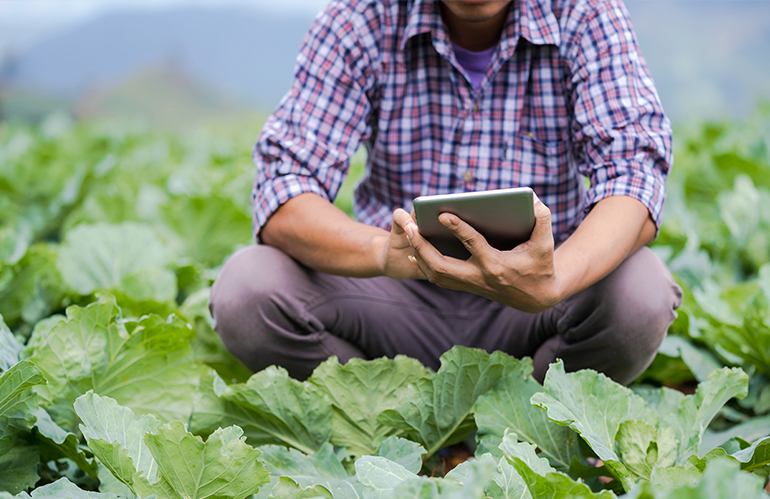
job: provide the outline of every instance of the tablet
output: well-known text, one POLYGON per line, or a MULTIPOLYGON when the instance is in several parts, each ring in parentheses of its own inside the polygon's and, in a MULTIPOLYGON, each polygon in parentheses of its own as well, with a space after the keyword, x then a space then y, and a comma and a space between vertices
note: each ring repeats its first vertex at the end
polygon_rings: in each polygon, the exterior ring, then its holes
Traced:
POLYGON ((413 205, 420 234, 444 255, 464 260, 470 257, 470 253, 460 241, 439 222, 438 217, 441 213, 448 212, 456 215, 484 236, 492 247, 503 251, 512 249, 518 245, 529 240, 535 224, 533 201, 533 191, 527 187, 441 195, 421 196, 415 199, 413 205))

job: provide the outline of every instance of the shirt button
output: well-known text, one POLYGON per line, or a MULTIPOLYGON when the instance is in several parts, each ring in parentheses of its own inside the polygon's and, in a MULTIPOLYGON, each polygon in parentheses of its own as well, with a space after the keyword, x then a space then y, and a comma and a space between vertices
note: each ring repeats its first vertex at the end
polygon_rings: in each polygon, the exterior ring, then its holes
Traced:
POLYGON ((531 132, 529 132, 525 135, 531 139, 534 139, 534 134, 531 132))
POLYGON ((473 176, 471 172, 470 171, 466 171, 463 176, 463 180, 466 182, 470 182, 472 180, 473 176))
POLYGON ((477 101, 473 107, 473 111, 475 112, 478 112, 479 110, 479 104, 477 101))

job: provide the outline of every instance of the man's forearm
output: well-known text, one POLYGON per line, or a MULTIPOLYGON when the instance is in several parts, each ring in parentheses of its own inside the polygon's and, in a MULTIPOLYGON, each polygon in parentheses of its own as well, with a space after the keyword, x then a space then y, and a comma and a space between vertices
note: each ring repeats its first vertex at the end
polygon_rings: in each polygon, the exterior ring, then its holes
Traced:
POLYGON ((338 208, 316 194, 306 193, 292 198, 284 204, 274 213, 260 232, 261 240, 265 243, 280 249, 308 267, 327 273, 355 277, 370 277, 382 274, 380 256, 388 232, 376 227, 369 226, 353 220, 338 208))
POLYGON ((566 299, 604 278, 616 268, 630 255, 654 239, 656 229, 647 209, 642 203, 633 198, 625 196, 614 196, 605 199, 596 204, 577 229, 554 253, 554 264, 559 283, 561 300, 566 299))

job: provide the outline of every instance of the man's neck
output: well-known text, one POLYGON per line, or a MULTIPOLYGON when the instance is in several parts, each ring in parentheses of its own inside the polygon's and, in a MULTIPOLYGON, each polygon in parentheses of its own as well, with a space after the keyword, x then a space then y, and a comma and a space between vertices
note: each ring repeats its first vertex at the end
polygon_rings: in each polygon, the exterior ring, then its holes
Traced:
POLYGON ((442 17, 448 29, 451 41, 463 48, 472 51, 482 51, 492 47, 499 42, 512 2, 498 13, 492 17, 482 20, 466 20, 456 15, 442 2, 440 2, 441 12, 442 17))

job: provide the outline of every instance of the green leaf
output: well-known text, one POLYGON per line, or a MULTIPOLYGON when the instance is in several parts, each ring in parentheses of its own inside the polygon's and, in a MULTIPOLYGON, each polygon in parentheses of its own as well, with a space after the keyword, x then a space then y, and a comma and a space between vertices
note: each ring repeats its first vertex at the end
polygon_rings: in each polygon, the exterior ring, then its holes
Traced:
POLYGON ((39 487, 32 491, 31 495, 21 494, 18 499, 23 499, 31 497, 33 499, 120 499, 115 494, 98 492, 85 491, 65 478, 62 478, 52 483, 39 487))
POLYGON ((551 366, 546 374, 543 392, 534 394, 531 399, 531 403, 546 410, 549 418, 557 423, 568 426, 581 435, 603 462, 620 460, 614 450, 615 438, 622 421, 639 420, 653 424, 657 423, 658 416, 647 407, 644 400, 627 388, 613 381, 604 375, 591 370, 583 370, 569 374, 565 374, 563 362, 559 361, 551 366))
POLYGON ((32 239, 32 231, 30 225, 22 219, 17 219, 15 226, 3 224, 0 228, 0 265, 14 265, 24 256, 32 239))
POLYGON ((404 466, 380 456, 364 456, 355 461, 356 478, 367 489, 365 495, 366 499, 379 499, 388 494, 403 481, 417 476, 416 474, 408 470, 404 466))
POLYGON ((674 430, 666 427, 659 430, 644 421, 625 421, 621 423, 616 437, 620 459, 631 474, 649 480, 654 467, 669 467, 674 465, 676 461, 678 443, 675 437, 674 430))
POLYGON ((5 323, 1 314, 0 317, 0 373, 8 370, 22 359, 19 357, 24 350, 24 346, 15 336, 10 330, 5 323))
MULTIPOLYGON (((65 233, 70 232, 76 226, 101 223, 118 224, 129 221, 138 222, 142 221, 151 222, 152 220, 141 217, 139 213, 140 205, 139 193, 149 184, 127 186, 127 179, 114 176, 109 180, 97 183, 92 186, 82 201, 67 217, 62 223, 61 232, 65 233)), ((103 164, 110 162, 115 163, 116 159, 114 155, 110 155, 103 160, 103 164)), ((150 188, 158 188, 154 186, 150 188)))
POLYGON ((38 369, 32 362, 25 360, 16 364, 0 375, 0 442, 30 428, 35 420, 33 412, 38 406, 37 395, 33 392, 33 387, 44 384, 46 381, 38 369))
POLYGON ((38 408, 37 395, 33 392, 34 387, 45 383, 45 379, 33 363, 25 360, 17 363, 4 372, 0 374, 0 471, 0 490, 18 493, 34 485, 39 479, 36 469, 40 459, 39 447, 26 444, 18 438, 22 434, 27 433, 35 421, 34 411, 38 408))
POLYGON ((708 379, 709 374, 723 366, 709 350, 696 346, 689 340, 680 336, 670 336, 665 337, 658 353, 671 357, 681 357, 684 362, 698 381, 702 382, 708 379))
POLYGON ((532 497, 539 499, 584 498, 613 499, 615 495, 611 492, 606 490, 595 494, 586 484, 574 481, 571 477, 552 468, 546 459, 537 457, 535 446, 524 442, 517 442, 514 434, 506 434, 501 445, 505 456, 524 482, 532 497))
POLYGON ((518 459, 524 463, 532 471, 542 476, 557 471, 550 465, 549 460, 538 456, 536 446, 525 442, 519 442, 516 433, 506 432, 501 443, 501 449, 504 456, 508 461, 512 463, 514 459, 518 459))
POLYGON ((465 440, 475 429, 475 422, 471 414, 473 405, 479 396, 485 393, 505 375, 516 372, 523 376, 527 369, 531 370, 531 365, 498 351, 491 355, 483 351, 456 346, 441 356, 441 369, 431 378, 422 378, 408 386, 403 392, 396 408, 384 411, 378 416, 377 421, 405 433, 409 438, 422 444, 426 449, 428 458, 442 448, 465 440))
POLYGON ((753 441, 766 435, 770 426, 770 415, 766 416, 752 418, 745 422, 734 426, 722 432, 714 432, 707 430, 704 434, 698 453, 702 455, 735 437, 739 437, 748 441, 753 441))
POLYGON ((741 469, 748 471, 752 471, 770 464, 770 436, 755 441, 751 446, 730 455, 735 459, 742 463, 741 469))
POLYGON ((36 329, 28 347, 30 357, 49 381, 49 386, 38 389, 54 421, 66 429, 74 429, 77 421, 72 405, 77 397, 91 390, 103 396, 108 396, 141 413, 151 413, 163 420, 188 419, 192 411, 193 395, 204 369, 193 361, 189 343, 192 333, 188 324, 172 316, 167 319, 151 315, 136 321, 120 321, 120 310, 111 296, 101 295, 98 301, 84 308, 73 307, 67 308, 67 320, 54 323, 50 328, 36 329))
POLYGON ((289 449, 285 447, 269 445, 259 448, 263 453, 262 458, 265 463, 265 467, 271 476, 271 482, 260 490, 254 499, 267 499, 281 476, 289 476, 301 486, 306 487, 320 485, 330 491, 335 499, 359 499, 364 497, 363 487, 356 478, 350 476, 341 462, 342 456, 335 453, 332 445, 327 443, 316 454, 306 455, 294 449, 289 449))
POLYGON ((205 442, 200 438, 187 432, 182 421, 173 421, 158 429, 157 434, 147 433, 144 439, 158 465, 159 472, 180 498, 223 498, 242 499, 257 492, 260 486, 269 481, 269 475, 259 459, 261 452, 251 447, 244 442, 242 430, 236 426, 216 430, 205 442))
POLYGON ((491 477, 486 486, 485 493, 491 499, 531 499, 531 495, 524 481, 505 457, 498 459, 494 458, 491 454, 485 453, 473 459, 460 464, 452 470, 446 476, 447 479, 455 480, 460 483, 465 483, 472 479, 471 473, 472 469, 470 465, 474 460, 489 463, 487 464, 493 471, 491 477))
MULTIPOLYGON (((413 475, 400 479, 396 476, 391 476, 390 485, 388 482, 387 467, 381 468, 384 473, 380 478, 377 489, 367 489, 366 498, 401 499, 405 497, 447 499, 479 499, 486 498, 485 490, 492 482, 492 478, 496 471, 494 459, 488 456, 491 459, 474 459, 464 462, 444 479, 431 479, 413 475)), ((367 455, 360 459, 367 459, 367 455)))
POLYGON ((98 471, 99 489, 100 492, 110 493, 127 498, 134 496, 134 494, 131 489, 113 475, 113 474, 104 464, 100 462, 98 471))
POLYGON ((444 480, 439 480, 442 497, 450 497, 458 499, 473 498, 486 499, 485 491, 490 485, 498 473, 498 469, 494 459, 471 459, 459 465, 446 476, 444 480), (454 481, 458 483, 462 486, 458 491, 454 491, 450 484, 454 481))
POLYGON ((335 445, 344 447, 351 456, 374 454, 386 438, 400 432, 376 421, 377 416, 384 411, 396 407, 400 391, 408 384, 430 375, 430 371, 416 360, 403 356, 398 356, 394 359, 382 358, 370 361, 353 359, 343 366, 334 356, 316 368, 308 381, 319 387, 329 398, 333 406, 331 442, 335 445))
POLYGON ((650 483, 653 490, 660 491, 666 491, 687 486, 694 486, 699 482, 702 476, 702 471, 690 463, 687 463, 683 466, 678 466, 667 468, 656 468, 651 472, 650 483))
POLYGON ((704 328, 704 334, 707 340, 731 356, 735 356, 739 361, 735 363, 744 362, 754 366, 766 375, 770 375, 770 307, 769 309, 770 297, 764 290, 770 288, 770 264, 765 264, 760 270, 760 275, 758 280, 722 288, 711 282, 703 283, 703 290, 695 293, 695 297, 709 318, 709 327, 704 328))
POLYGON ((309 454, 320 449, 331 437, 332 406, 327 397, 319 388, 308 382, 300 382, 289 377, 286 370, 278 366, 272 366, 255 374, 244 384, 227 385, 216 375, 206 378, 207 383, 213 380, 213 390, 219 405, 209 414, 202 413, 194 417, 193 427, 196 431, 218 425, 237 425, 243 428, 250 444, 255 445, 276 444, 290 446, 309 454))
POLYGON ((238 361, 226 349, 219 335, 213 328, 213 320, 208 305, 211 288, 207 287, 199 290, 189 295, 179 309, 180 315, 193 325, 196 334, 191 343, 194 357, 197 362, 204 363, 216 370, 222 379, 230 383, 246 382, 252 373, 238 361))
POLYGON ((382 498, 385 499, 440 499, 443 497, 439 489, 438 481, 429 479, 423 477, 419 477, 402 482, 394 489, 382 498))
POLYGON ((679 443, 679 448, 677 452, 677 464, 681 465, 691 456, 697 453, 706 428, 725 403, 732 398, 745 396, 748 390, 748 377, 742 370, 735 368, 724 368, 710 373, 708 381, 699 384, 695 394, 686 396, 676 391, 664 388, 656 393, 660 394, 657 398, 647 397, 652 409, 656 410, 660 417, 660 427, 669 427, 674 429, 676 439, 679 443))
POLYGON ((546 412, 531 405, 530 400, 533 395, 542 391, 542 386, 530 377, 524 377, 514 374, 503 378, 485 394, 480 396, 473 407, 473 411, 478 431, 476 438, 479 444, 475 454, 491 453, 499 458, 502 454, 499 447, 506 429, 514 432, 521 440, 537 446, 540 450, 543 457, 547 457, 552 466, 562 471, 568 471, 573 456, 579 455, 577 434, 568 428, 553 423, 547 416, 546 412))
POLYGON ((753 499, 765 499, 768 495, 762 490, 763 486, 761 481, 749 473, 741 472, 739 464, 725 459, 717 459, 708 464, 702 478, 696 486, 685 486, 674 490, 665 495, 665 499, 719 499, 730 498, 753 499))
POLYGON ((383 441, 378 455, 399 464, 409 471, 416 474, 419 472, 422 466, 422 457, 426 451, 420 444, 404 439, 396 437, 389 437, 383 441))
POLYGON ((302 488, 297 482, 288 477, 281 477, 273 489, 269 499, 333 499, 332 494, 324 487, 320 485, 316 485, 311 487, 302 488))
POLYGON ((652 485, 652 489, 657 492, 671 490, 684 487, 693 487, 697 485, 701 479, 703 472, 711 461, 728 457, 724 449, 718 448, 708 453, 702 458, 693 455, 682 465, 670 467, 657 467, 653 469, 650 479, 652 485))
POLYGON ((171 255, 149 227, 131 222, 127 222, 119 225, 100 223, 93 225, 80 225, 68 232, 59 249, 58 267, 65 282, 84 296, 100 290, 120 290, 134 300, 151 299, 159 302, 170 301, 176 297, 176 281, 173 272, 167 268, 171 262, 171 255))
POLYGON ((87 456, 80 444, 78 436, 73 433, 64 430, 53 422, 49 414, 43 408, 39 407, 31 412, 36 419, 33 426, 37 443, 39 447, 42 461, 46 462, 63 458, 70 459, 84 472, 93 479, 97 479, 98 471, 98 464, 94 459, 87 456))
POLYGON ((33 487, 40 477, 37 472, 37 466, 40 461, 39 451, 37 447, 20 445, 14 446, 4 450, 2 441, 0 441, 0 474, 0 491, 5 491, 16 494, 33 487))
POLYGON ((180 253, 208 267, 215 267, 221 265, 226 257, 230 255, 238 245, 248 245, 251 240, 251 219, 234 205, 230 199, 214 195, 205 197, 182 196, 171 200, 162 207, 161 215, 164 222, 178 237, 181 244, 180 253))
POLYGON ((770 413, 770 378, 763 375, 751 377, 749 381, 749 390, 747 396, 739 401, 738 405, 742 408, 750 410, 754 414, 758 416, 770 413))
POLYGON ((16 266, 9 270, 9 282, 4 286, 0 285, 0 312, 10 324, 17 328, 20 321, 31 325, 48 316, 54 311, 60 308, 62 302, 69 292, 57 268, 58 253, 55 246, 47 243, 38 243, 29 248, 26 254, 16 266))
POLYGON ((717 200, 724 223, 728 228, 732 237, 736 240, 737 244, 742 246, 746 244, 750 235, 759 228, 760 220, 760 211, 752 208, 760 205, 760 195, 749 176, 743 175, 736 176, 734 190, 721 192, 717 200))
MULTIPOLYGON (((364 495, 365 499, 378 499, 395 496, 395 489, 399 488, 401 483, 407 481, 413 481, 418 478, 416 471, 408 469, 397 462, 381 456, 364 456, 355 461, 356 478, 366 489, 364 495)), ((470 460, 461 464, 446 476, 447 480, 453 480, 459 484, 458 490, 462 497, 483 497, 485 488, 494 471, 495 463, 487 460, 470 460)), ((419 463, 413 467, 419 469, 419 463)), ((443 497, 448 494, 438 494, 443 497)), ((399 443, 404 441, 399 438, 399 443)))
POLYGON ((139 471, 152 483, 157 482, 157 464, 144 441, 144 434, 156 432, 160 423, 153 415, 146 414, 137 419, 130 408, 120 406, 113 398, 103 397, 90 391, 75 400, 74 409, 82 422, 80 428, 92 451, 99 461, 110 470, 115 477, 133 490, 134 486, 134 475, 139 471))

